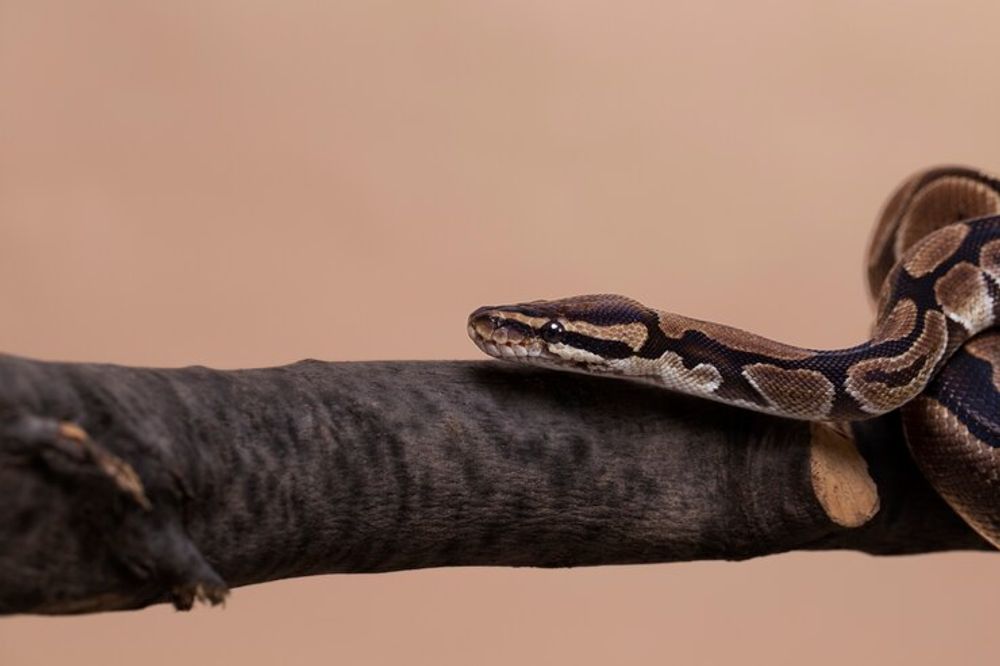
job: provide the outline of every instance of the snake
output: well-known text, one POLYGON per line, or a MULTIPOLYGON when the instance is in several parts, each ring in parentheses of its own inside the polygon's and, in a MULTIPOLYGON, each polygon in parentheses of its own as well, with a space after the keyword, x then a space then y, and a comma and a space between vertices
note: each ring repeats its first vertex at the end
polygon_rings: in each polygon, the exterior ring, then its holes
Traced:
POLYGON ((812 349, 784 343, 738 328, 649 307, 625 295, 599 294, 480 307, 468 317, 467 332, 478 347, 492 358, 556 369, 645 381, 672 391, 790 419, 838 423, 866 420, 899 410, 907 446, 930 484, 963 520, 994 546, 1000 547, 1000 221, 1000 179, 983 171, 965 166, 939 166, 917 172, 898 185, 879 213, 867 256, 867 279, 876 314, 868 340, 854 346, 830 350, 812 349))

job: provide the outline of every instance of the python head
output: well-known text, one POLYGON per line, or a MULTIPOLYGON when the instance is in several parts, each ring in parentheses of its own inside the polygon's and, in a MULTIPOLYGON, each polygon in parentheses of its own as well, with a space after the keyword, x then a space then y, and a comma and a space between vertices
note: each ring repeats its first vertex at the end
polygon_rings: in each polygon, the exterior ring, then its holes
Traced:
POLYGON ((642 304, 623 296, 603 294, 571 297, 557 300, 537 301, 509 305, 481 307, 471 314, 468 321, 468 335, 483 351, 494 358, 590 372, 613 372, 622 363, 638 354, 650 337, 651 326, 656 327, 657 313, 642 304))

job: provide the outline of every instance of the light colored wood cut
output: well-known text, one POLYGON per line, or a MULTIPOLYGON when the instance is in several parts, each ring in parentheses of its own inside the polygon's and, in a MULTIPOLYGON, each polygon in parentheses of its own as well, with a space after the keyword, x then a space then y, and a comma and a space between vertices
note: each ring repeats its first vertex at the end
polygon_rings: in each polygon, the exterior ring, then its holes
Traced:
POLYGON ((822 423, 811 423, 810 472, 814 493, 826 513, 833 522, 844 527, 857 527, 866 523, 877 513, 880 504, 876 485, 868 473, 866 462, 857 450, 852 440, 829 425, 822 423))

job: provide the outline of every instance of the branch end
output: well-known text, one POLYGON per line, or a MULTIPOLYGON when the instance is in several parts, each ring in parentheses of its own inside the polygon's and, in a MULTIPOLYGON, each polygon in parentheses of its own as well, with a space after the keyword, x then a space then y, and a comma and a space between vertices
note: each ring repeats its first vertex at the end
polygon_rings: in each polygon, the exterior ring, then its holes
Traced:
POLYGON ((852 439, 841 433, 829 424, 813 423, 811 429, 810 472, 813 489, 817 499, 831 521, 838 525, 851 528, 865 524, 877 513, 880 505, 877 486, 868 473, 866 461, 859 453, 852 439))

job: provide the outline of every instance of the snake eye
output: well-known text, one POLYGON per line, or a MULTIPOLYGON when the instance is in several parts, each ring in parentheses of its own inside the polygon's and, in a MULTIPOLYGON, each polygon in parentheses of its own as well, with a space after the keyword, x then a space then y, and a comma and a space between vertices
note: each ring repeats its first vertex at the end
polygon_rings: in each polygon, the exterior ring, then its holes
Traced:
POLYGON ((548 343, 557 343, 561 342, 565 331, 563 326, 557 321, 551 320, 542 326, 541 331, 541 336, 544 341, 548 343))

